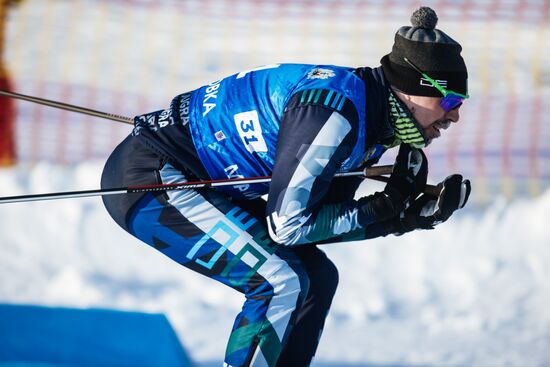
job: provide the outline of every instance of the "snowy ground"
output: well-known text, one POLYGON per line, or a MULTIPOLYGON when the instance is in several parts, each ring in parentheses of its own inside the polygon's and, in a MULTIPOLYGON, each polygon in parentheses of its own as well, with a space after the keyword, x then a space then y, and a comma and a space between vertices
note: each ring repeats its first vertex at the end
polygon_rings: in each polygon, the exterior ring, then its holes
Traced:
MULTIPOLYGON (((436 230, 345 245, 324 246, 340 270, 340 284, 313 367, 342 366, 550 366, 550 265, 550 189, 538 198, 509 201, 494 198, 510 179, 501 169, 513 167, 518 183, 527 182, 522 171, 535 167, 534 181, 547 184, 549 131, 541 116, 547 116, 549 48, 540 46, 548 33, 545 1, 471 1, 445 2, 426 0, 442 13, 441 26, 462 42, 469 67, 472 99, 465 108, 462 123, 431 152, 439 172, 473 170, 474 175, 495 175, 498 186, 494 192, 474 177, 473 199, 488 198, 492 203, 482 210, 471 205, 436 230), (506 14, 519 13, 521 21, 506 14), (491 11, 500 16, 485 17, 491 11)), ((393 2, 374 1, 363 11, 355 13, 352 1, 320 2, 288 2, 251 14, 260 1, 168 1, 32 0, 13 8, 8 19, 6 61, 20 93, 40 96, 127 116, 164 107, 173 95, 239 70, 278 61, 377 66, 380 56, 389 51, 395 30, 406 22, 415 1, 393 2)), ((105 212, 99 198, 0 205, 0 303, 22 303, 79 307, 100 307, 166 313, 194 359, 208 366, 219 366, 233 320, 241 306, 242 296, 176 265, 119 229, 105 212)), ((19 155, 23 162, 46 158, 85 163, 74 167, 41 163, 0 170, 0 196, 54 191, 98 188, 103 161, 91 162, 81 159, 83 146, 104 159, 119 136, 108 123, 21 103, 19 107, 18 136, 19 155)))
MULTIPOLYGON (((546 366, 550 364, 550 353, 547 347, 550 342, 550 232, 547 227, 550 214, 550 189, 540 198, 507 203, 498 200, 484 210, 467 209, 434 231, 416 233, 401 237, 390 237, 362 243, 327 245, 325 249, 340 269, 340 286, 319 349, 315 366, 371 365, 430 366, 546 366)), ((182 268, 119 229, 106 214, 98 197, 45 202, 0 205, 0 302, 88 307, 104 307, 167 313, 183 343, 197 361, 208 363, 221 360, 232 322, 242 303, 241 296, 222 286, 182 268)), ((102 161, 71 167, 42 164, 0 170, 0 196, 66 190, 92 189, 98 187, 102 161)))

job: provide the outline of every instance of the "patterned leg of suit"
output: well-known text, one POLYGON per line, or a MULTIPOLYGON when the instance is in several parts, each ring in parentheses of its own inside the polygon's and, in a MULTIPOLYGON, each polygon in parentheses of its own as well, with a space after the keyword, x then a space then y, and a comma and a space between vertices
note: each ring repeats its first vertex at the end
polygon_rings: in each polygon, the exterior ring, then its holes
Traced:
MULTIPOLYGON (((338 272, 336 267, 323 251, 319 249, 315 244, 297 246, 292 248, 293 253, 301 259, 309 280, 309 287, 305 302, 298 311, 295 323, 281 353, 277 366, 281 367, 292 366, 308 366, 311 362, 317 349, 326 318, 338 285, 338 272)), ((236 203, 267 225, 265 215, 266 203, 263 199, 249 201, 237 201, 236 203)), ((345 187, 351 191, 344 190, 346 196, 342 200, 346 200, 353 196, 356 185, 346 185, 345 187)), ((339 199, 343 194, 337 185, 330 193, 329 197, 339 199)))
POLYGON ((305 265, 305 269, 309 279, 309 289, 305 302, 298 311, 296 321, 288 340, 284 347, 277 365, 281 367, 290 366, 308 366, 314 357, 323 329, 338 283, 338 272, 336 267, 320 249, 313 245, 309 246, 295 247, 295 252, 305 265))
MULTIPOLYGON (((170 191, 165 194, 140 194, 105 197, 104 202, 109 212, 120 225, 133 235, 182 265, 229 286, 243 293, 246 299, 241 312, 236 318, 226 351, 225 363, 229 366, 275 366, 294 324, 298 310, 303 303, 309 284, 302 260, 291 251, 274 246, 261 222, 224 196, 210 190, 170 191)), ((185 178, 182 172, 137 148, 129 137, 115 151, 107 162, 102 179, 102 187, 113 187, 124 185, 183 182, 185 178)))

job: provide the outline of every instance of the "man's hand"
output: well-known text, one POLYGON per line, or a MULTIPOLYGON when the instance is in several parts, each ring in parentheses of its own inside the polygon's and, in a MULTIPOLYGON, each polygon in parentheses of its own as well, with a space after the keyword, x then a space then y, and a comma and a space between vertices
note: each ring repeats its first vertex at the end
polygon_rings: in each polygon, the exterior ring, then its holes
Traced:
POLYGON ((424 189, 426 185, 428 170, 427 158, 421 149, 413 148, 406 144, 401 144, 392 173, 386 186, 384 192, 393 199, 402 203, 406 209, 409 202, 415 199, 424 189))
POLYGON ((449 176, 442 182, 437 185, 441 188, 439 196, 424 194, 414 201, 401 215, 394 224, 396 228, 396 232, 402 234, 417 229, 432 229, 437 225, 444 222, 458 209, 463 208, 468 199, 471 192, 471 185, 468 179, 463 180, 462 174, 454 174, 449 176))

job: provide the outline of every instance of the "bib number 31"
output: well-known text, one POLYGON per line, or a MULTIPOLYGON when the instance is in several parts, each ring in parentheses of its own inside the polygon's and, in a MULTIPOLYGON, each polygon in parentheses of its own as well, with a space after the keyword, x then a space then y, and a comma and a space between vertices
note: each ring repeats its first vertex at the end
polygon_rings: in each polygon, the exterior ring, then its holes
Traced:
POLYGON ((250 153, 257 152, 267 152, 267 147, 262 134, 262 130, 259 121, 257 110, 251 110, 234 115, 234 119, 236 127, 245 147, 250 153))

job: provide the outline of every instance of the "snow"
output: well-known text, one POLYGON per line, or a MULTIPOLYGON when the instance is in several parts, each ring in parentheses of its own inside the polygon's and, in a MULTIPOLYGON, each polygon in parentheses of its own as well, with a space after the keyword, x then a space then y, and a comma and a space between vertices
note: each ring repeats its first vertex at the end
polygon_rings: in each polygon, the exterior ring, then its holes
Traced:
MULTIPOLYGON (((340 285, 330 312, 314 365, 354 363, 359 365, 510 366, 541 366, 550 364, 550 353, 547 348, 550 340, 550 232, 547 227, 550 214, 550 189, 539 197, 512 201, 497 199, 484 209, 470 205, 433 231, 425 231, 355 243, 325 245, 324 249, 340 270, 340 285)), ((232 290, 183 268, 124 232, 108 216, 99 198, 81 198, 41 202, 0 205, 0 302, 78 307, 98 307, 166 313, 192 357, 200 362, 221 361, 233 320, 244 298, 232 290)), ((56 191, 98 189, 103 162, 97 161, 74 166, 65 166, 43 163, 0 170, 0 196, 56 191)), ((376 189, 378 184, 367 182, 364 191, 376 189)))
MULTIPOLYGON (((463 173, 473 180, 472 203, 435 230, 357 243, 327 245, 323 247, 340 270, 340 283, 314 365, 538 366, 550 365, 550 261, 548 124, 538 123, 548 110, 548 47, 538 47, 548 29, 544 1, 482 1, 472 2, 435 2, 444 29, 461 41, 469 68, 472 99, 464 107, 463 122, 429 150, 431 174, 463 173), (539 192, 518 187, 527 182, 546 189, 540 196, 520 199, 516 194, 539 192), (508 115, 513 117, 511 142, 504 134, 508 115), (525 11, 518 19, 492 14, 525 11), (513 202, 496 195, 510 191, 512 177, 513 202), (496 179, 496 190, 487 185, 490 178, 496 179), (473 205, 486 200, 490 203, 483 207, 473 205), (512 110, 501 108, 512 101, 512 110)), ((165 107, 174 95, 240 70, 275 62, 300 62, 374 66, 391 47, 394 32, 407 20, 414 2, 371 2, 356 12, 358 2, 317 2, 313 8, 306 2, 285 2, 263 9, 271 2, 245 1, 26 1, 11 10, 6 35, 6 62, 19 92, 128 116, 165 107)), ((98 197, 0 205, 0 302, 78 307, 104 307, 125 310, 166 313, 193 359, 219 366, 232 323, 244 300, 240 294, 179 266, 124 232, 109 218, 98 197)), ((0 169, 0 196, 98 188, 103 161, 85 161, 90 155, 105 159, 112 146, 130 130, 109 123, 19 102, 18 153, 22 163, 12 169, 0 169), (31 165, 34 159, 83 163, 67 166, 41 162, 31 165)), ((364 192, 381 187, 369 181, 364 192)))

